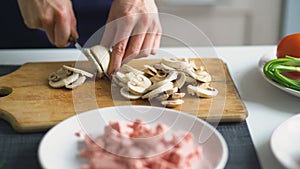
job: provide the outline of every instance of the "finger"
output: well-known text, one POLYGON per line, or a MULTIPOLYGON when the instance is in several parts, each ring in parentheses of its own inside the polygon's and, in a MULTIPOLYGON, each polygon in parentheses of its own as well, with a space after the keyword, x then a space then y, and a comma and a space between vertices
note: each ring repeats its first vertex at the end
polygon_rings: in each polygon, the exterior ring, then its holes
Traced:
POLYGON ((142 46, 145 39, 145 34, 138 34, 140 35, 135 35, 131 37, 128 44, 127 45, 126 51, 124 56, 123 59, 122 63, 126 63, 130 61, 132 59, 139 57, 139 54, 142 46))
POLYGON ((140 57, 145 57, 151 54, 151 52, 153 49, 153 45, 155 40, 156 34, 152 32, 148 32, 145 37, 144 41, 139 54, 140 57))
POLYGON ((49 40, 52 44, 55 44, 54 29, 54 20, 51 18, 44 18, 42 19, 44 20, 40 21, 42 25, 41 28, 41 30, 45 31, 47 36, 49 40))
POLYGON ((79 37, 77 30, 77 23, 75 15, 72 9, 71 14, 71 34, 69 35, 71 35, 76 39, 80 38, 79 37))
POLYGON ((69 37, 71 33, 71 17, 70 13, 64 13, 67 11, 65 10, 62 11, 57 13, 57 14, 55 17, 55 22, 56 20, 54 27, 54 41, 56 46, 59 47, 63 47, 67 45, 69 45, 68 40, 69 37))
POLYGON ((116 44, 113 48, 111 55, 110 62, 107 72, 110 76, 111 75, 120 68, 123 58, 128 40, 129 39, 124 39, 126 40, 123 40, 116 44))
POLYGON ((117 20, 118 27, 117 25, 117 30, 112 45, 113 46, 110 63, 108 69, 108 73, 109 75, 113 74, 116 70, 120 68, 125 52, 129 38, 133 28, 132 24, 123 24, 126 22, 118 21, 117 20))
POLYGON ((161 41, 161 32, 157 32, 154 37, 155 37, 154 40, 153 46, 151 52, 152 55, 155 55, 156 54, 156 50, 159 49, 161 41))

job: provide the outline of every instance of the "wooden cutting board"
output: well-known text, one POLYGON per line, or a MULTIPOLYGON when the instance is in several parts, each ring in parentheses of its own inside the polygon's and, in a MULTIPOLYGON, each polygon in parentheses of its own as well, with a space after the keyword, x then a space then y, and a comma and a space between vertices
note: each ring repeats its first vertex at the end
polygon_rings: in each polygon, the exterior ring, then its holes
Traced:
MULTIPOLYGON (((16 131, 23 132, 43 131, 50 128, 61 121, 75 114, 89 110, 103 107, 123 105, 138 105, 161 106, 160 104, 154 101, 140 100, 132 101, 124 99, 120 94, 119 88, 111 84, 109 80, 105 79, 90 79, 76 89, 72 90, 63 88, 59 89, 54 89, 49 87, 47 78, 50 73, 55 71, 63 65, 68 65, 82 68, 91 71, 89 63, 85 62, 42 62, 40 63, 27 63, 23 65, 16 71, 7 75, 0 77, 0 117, 8 121, 16 131)), ((201 98, 194 96, 186 95, 184 98, 184 104, 174 109, 180 110, 195 115, 207 121, 240 122, 245 120, 247 116, 247 111, 237 91, 225 65, 222 60, 215 58, 207 58, 203 59, 194 59, 197 65, 204 65, 213 78, 211 85, 219 90, 219 94, 212 98, 201 98)), ((153 65, 161 60, 135 60, 129 63, 140 70, 144 64, 153 65)), ((185 92, 185 87, 181 90, 185 92)))

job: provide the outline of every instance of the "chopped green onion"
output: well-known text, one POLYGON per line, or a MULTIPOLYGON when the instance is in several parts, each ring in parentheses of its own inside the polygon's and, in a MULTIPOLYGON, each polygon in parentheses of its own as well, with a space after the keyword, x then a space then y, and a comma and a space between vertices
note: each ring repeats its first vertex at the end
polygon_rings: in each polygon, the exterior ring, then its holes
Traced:
POLYGON ((265 75, 270 79, 285 87, 293 89, 300 91, 300 82, 296 80, 292 79, 289 78, 281 74, 281 72, 300 72, 300 58, 296 58, 289 56, 284 57, 286 58, 280 58, 272 60, 266 63, 263 70, 265 75))

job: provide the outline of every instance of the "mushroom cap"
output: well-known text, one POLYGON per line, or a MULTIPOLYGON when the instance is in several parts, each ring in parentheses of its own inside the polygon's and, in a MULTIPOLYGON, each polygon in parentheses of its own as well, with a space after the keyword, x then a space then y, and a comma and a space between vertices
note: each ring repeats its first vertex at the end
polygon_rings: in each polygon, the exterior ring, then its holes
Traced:
POLYGON ((151 86, 152 82, 151 83, 150 79, 143 75, 140 74, 135 76, 127 83, 128 89, 131 93, 139 95, 140 94, 144 94, 147 90, 148 87, 151 86))
POLYGON ((122 96, 128 99, 135 100, 141 98, 141 95, 137 95, 130 93, 127 89, 123 87, 123 88, 120 89, 120 92, 122 96))
MULTIPOLYGON (((102 66, 105 72, 109 69, 108 68, 110 60, 110 54, 109 50, 105 47, 101 45, 96 45, 94 46, 93 46, 89 49, 92 54, 94 54, 91 56, 95 56, 95 60, 97 61, 97 65, 99 63, 101 63, 102 66)), ((102 76, 103 78, 104 74, 101 68, 100 67, 100 71, 98 68, 98 72, 97 76, 101 78, 102 76)))
POLYGON ((189 85, 188 84, 187 89, 188 93, 192 95, 196 95, 200 97, 212 97, 217 95, 218 94, 218 90, 214 88, 210 87, 197 86, 189 85))
POLYGON ((172 108, 183 104, 185 102, 181 99, 177 99, 175 100, 165 100, 161 101, 161 104, 167 107, 172 108))

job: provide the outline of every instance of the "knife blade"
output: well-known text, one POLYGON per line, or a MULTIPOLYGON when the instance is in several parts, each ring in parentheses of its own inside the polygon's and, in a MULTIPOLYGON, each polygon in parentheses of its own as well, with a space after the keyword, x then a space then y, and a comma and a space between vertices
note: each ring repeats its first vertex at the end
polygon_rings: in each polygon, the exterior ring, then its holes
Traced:
POLYGON ((111 78, 104 69, 101 63, 102 62, 99 62, 96 58, 96 57, 93 52, 89 52, 89 54, 87 51, 88 49, 82 47, 76 40, 72 40, 71 43, 73 43, 76 48, 81 51, 84 55, 85 56, 88 58, 89 58, 87 55, 91 54, 94 59, 93 60, 97 63, 104 74, 110 81, 111 79, 111 78))

